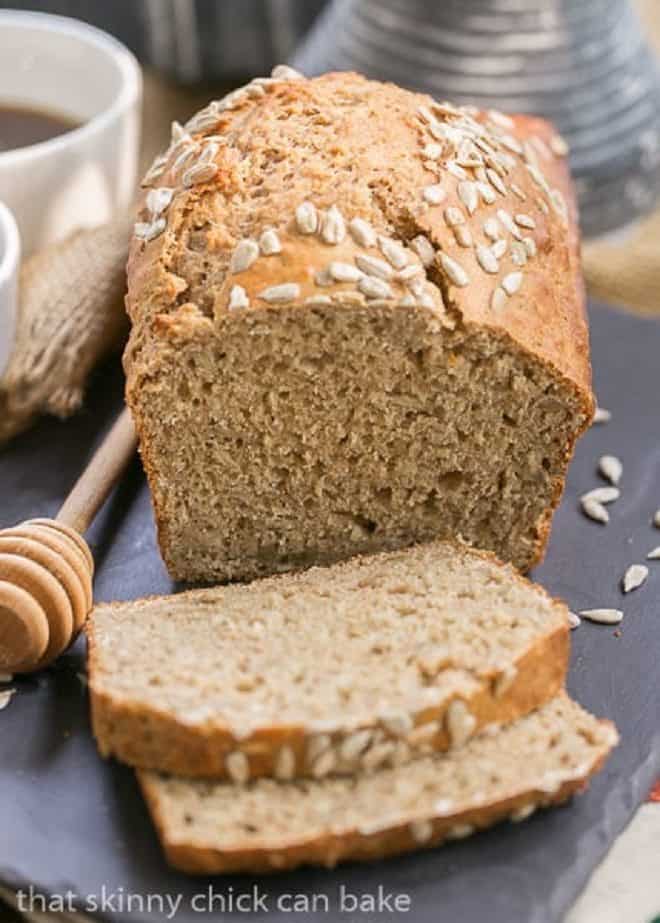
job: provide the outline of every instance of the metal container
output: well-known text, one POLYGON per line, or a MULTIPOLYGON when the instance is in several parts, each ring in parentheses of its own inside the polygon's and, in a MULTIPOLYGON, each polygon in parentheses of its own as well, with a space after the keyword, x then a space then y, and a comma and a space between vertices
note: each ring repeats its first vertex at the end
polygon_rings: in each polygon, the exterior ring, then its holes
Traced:
POLYGON ((454 102, 539 114, 552 119, 571 147, 571 166, 579 193, 583 231, 592 236, 627 224, 654 206, 660 190, 660 79, 656 61, 646 43, 637 16, 627 0, 389 0, 335 0, 318 21, 291 62, 309 75, 331 69, 354 69, 380 79, 388 79, 454 102))

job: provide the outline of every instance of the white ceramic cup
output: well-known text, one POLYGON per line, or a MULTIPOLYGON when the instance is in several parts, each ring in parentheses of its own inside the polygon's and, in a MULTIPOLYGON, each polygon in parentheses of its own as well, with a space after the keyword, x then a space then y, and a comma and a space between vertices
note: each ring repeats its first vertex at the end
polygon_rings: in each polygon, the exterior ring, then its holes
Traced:
POLYGON ((20 239, 18 229, 12 214, 7 207, 0 203, 0 375, 5 370, 14 337, 18 292, 18 277, 20 258, 20 239))
MULTIPOLYGON (((76 228, 97 226, 110 220, 118 211, 130 207, 135 191, 139 147, 142 83, 140 67, 131 53, 114 37, 76 20, 40 13, 0 10, 0 105, 31 108, 69 117, 81 126, 48 141, 0 153, 0 200, 10 209, 18 228, 23 256, 64 238, 76 228)), ((13 337, 11 286, 0 287, 0 375, 6 366, 1 357, 8 352, 7 337, 13 337)), ((9 247, 6 214, 0 226, 0 280, 11 269, 9 257, 2 258, 2 246, 9 247)))

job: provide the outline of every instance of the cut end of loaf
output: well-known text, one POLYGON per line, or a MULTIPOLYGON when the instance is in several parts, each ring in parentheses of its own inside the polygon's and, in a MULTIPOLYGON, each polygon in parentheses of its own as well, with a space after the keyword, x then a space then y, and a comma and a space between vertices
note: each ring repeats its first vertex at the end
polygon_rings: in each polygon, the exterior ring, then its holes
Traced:
POLYGON ((239 788, 222 783, 186 780, 143 771, 138 776, 166 854, 172 865, 187 872, 212 874, 241 871, 272 871, 306 864, 334 866, 338 861, 380 858, 460 838, 503 820, 521 821, 537 808, 559 803, 583 788, 619 739, 612 725, 595 719, 562 694, 541 709, 494 734, 482 734, 457 751, 422 758, 405 767, 383 769, 375 774, 344 779, 285 783, 262 779, 239 788))
POLYGON ((544 703, 562 688, 568 656, 568 615, 565 607, 491 557, 454 544, 437 542, 404 551, 386 553, 293 575, 130 603, 97 606, 89 622, 91 699, 94 732, 102 752, 137 766, 206 777, 317 777, 363 771, 406 762, 419 753, 459 745, 487 724, 511 721, 544 703))

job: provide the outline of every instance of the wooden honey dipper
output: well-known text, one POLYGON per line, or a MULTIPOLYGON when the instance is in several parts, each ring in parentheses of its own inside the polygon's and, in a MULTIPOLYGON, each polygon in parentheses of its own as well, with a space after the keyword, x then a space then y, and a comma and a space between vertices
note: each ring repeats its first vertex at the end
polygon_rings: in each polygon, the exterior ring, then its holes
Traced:
POLYGON ((94 563, 90 549, 82 534, 86 531, 135 452, 137 440, 129 410, 124 409, 71 491, 55 519, 32 519, 0 531, 0 672, 13 674, 35 671, 51 663, 75 640, 92 606, 92 586, 94 563))

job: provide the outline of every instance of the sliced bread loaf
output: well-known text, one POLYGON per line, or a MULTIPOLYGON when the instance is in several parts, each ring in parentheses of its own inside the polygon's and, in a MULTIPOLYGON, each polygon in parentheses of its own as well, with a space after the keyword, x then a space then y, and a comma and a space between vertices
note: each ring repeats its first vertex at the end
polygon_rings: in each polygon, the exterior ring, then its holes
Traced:
POLYGON ((437 845, 445 840, 463 837, 507 817, 516 822, 529 816, 536 807, 559 803, 584 787, 589 777, 598 769, 618 739, 612 724, 594 719, 562 693, 555 700, 495 734, 483 733, 458 750, 418 758, 406 767, 386 768, 352 777, 282 783, 267 778, 242 786, 170 777, 150 772, 139 772, 139 780, 170 864, 190 873, 253 872, 294 867, 303 864, 334 865, 342 859, 371 859, 437 845))
POLYGON ((319 777, 371 767, 400 764, 421 751, 443 750, 465 741, 489 722, 510 722, 551 699, 564 684, 568 652, 568 614, 564 606, 490 556, 452 543, 436 542, 403 551, 384 553, 298 574, 135 602, 96 606, 88 623, 90 684, 93 727, 101 752, 140 768, 242 781, 251 777, 319 777))

